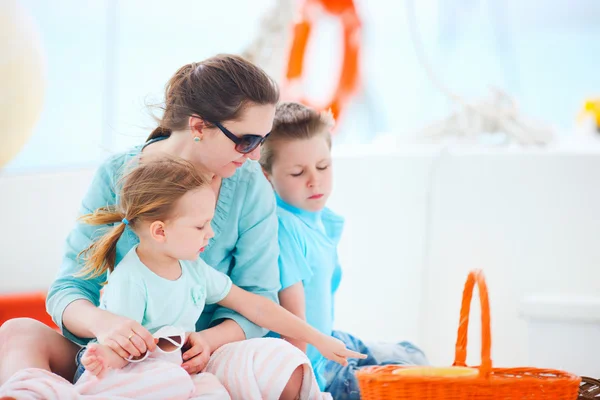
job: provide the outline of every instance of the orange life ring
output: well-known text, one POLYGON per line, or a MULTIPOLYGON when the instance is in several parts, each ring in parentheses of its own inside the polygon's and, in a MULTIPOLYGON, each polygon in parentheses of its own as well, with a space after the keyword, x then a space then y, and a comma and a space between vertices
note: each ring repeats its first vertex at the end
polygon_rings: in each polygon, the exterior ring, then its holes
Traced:
POLYGON ((339 81, 331 99, 322 105, 314 105, 301 94, 297 95, 299 101, 320 110, 330 110, 337 121, 345 105, 357 90, 359 82, 360 21, 353 0, 305 0, 302 7, 301 20, 294 25, 293 40, 290 52, 286 77, 288 85, 298 82, 302 78, 305 54, 312 27, 318 14, 316 10, 319 6, 326 11, 338 17, 341 21, 343 28, 343 57, 339 81))

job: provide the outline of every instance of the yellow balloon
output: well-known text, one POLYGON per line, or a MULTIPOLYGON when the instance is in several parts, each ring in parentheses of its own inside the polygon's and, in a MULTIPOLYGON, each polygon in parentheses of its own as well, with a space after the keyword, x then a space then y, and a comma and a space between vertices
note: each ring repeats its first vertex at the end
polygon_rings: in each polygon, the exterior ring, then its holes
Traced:
POLYGON ((43 106, 45 86, 45 65, 38 33, 32 18, 16 0, 0 0, 0 168, 14 157, 28 140, 34 127, 38 120, 43 106))

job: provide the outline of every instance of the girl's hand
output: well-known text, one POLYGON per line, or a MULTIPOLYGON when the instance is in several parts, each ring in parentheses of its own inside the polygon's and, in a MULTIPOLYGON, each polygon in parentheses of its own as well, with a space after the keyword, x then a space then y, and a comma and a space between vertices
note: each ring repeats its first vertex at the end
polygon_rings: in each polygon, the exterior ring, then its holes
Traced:
POLYGON ((184 347, 189 349, 183 353, 182 357, 184 362, 181 366, 190 374, 195 374, 201 372, 206 366, 210 358, 212 352, 208 341, 203 337, 202 332, 191 332, 188 337, 184 347))
POLYGON ((103 311, 100 315, 92 331, 100 343, 109 347, 122 358, 127 359, 131 357, 138 357, 149 351, 154 351, 156 347, 155 340, 148 330, 139 323, 131 319, 103 311))
POLYGON ((315 346, 323 356, 344 366, 348 365, 347 358, 353 358, 364 359, 368 356, 363 354, 347 349, 344 343, 336 338, 321 334, 321 337, 318 341, 315 346))

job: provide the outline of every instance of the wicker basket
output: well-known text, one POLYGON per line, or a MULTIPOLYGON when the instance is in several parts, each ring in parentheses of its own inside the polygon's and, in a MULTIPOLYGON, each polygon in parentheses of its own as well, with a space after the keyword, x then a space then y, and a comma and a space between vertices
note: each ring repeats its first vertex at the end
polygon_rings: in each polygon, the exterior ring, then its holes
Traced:
POLYGON ((579 391, 579 400, 600 398, 600 381, 596 379, 588 377, 583 376, 581 377, 582 381, 579 391))
POLYGON ((474 286, 477 282, 481 306, 482 330, 482 362, 477 377, 443 377, 405 376, 392 373, 401 366, 386 366, 368 367, 357 371, 362 400, 406 400, 410 399, 429 400, 497 400, 576 400, 578 396, 580 380, 578 376, 562 371, 547 369, 521 368, 492 368, 491 354, 491 335, 488 293, 483 272, 476 269, 469 274, 464 290, 456 346, 454 366, 465 366, 470 307, 474 286))

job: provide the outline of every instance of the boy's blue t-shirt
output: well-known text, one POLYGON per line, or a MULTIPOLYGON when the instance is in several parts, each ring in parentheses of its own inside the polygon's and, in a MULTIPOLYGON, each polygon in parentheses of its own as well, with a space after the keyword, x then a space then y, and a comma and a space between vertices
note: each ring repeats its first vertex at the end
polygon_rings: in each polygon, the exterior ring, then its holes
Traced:
MULTIPOLYGON (((344 219, 326 208, 318 212, 309 212, 290 205, 276 195, 278 208, 279 231, 278 236, 280 250, 279 263, 282 290, 299 282, 303 283, 304 287, 306 307, 306 319, 309 324, 324 334, 331 335, 333 329, 334 309, 334 295, 340 284, 342 272, 338 261, 337 248, 343 229, 344 219)), ((324 383, 319 372, 319 366, 325 360, 313 346, 308 345, 307 354, 315 371, 319 385, 323 390, 324 383)))

